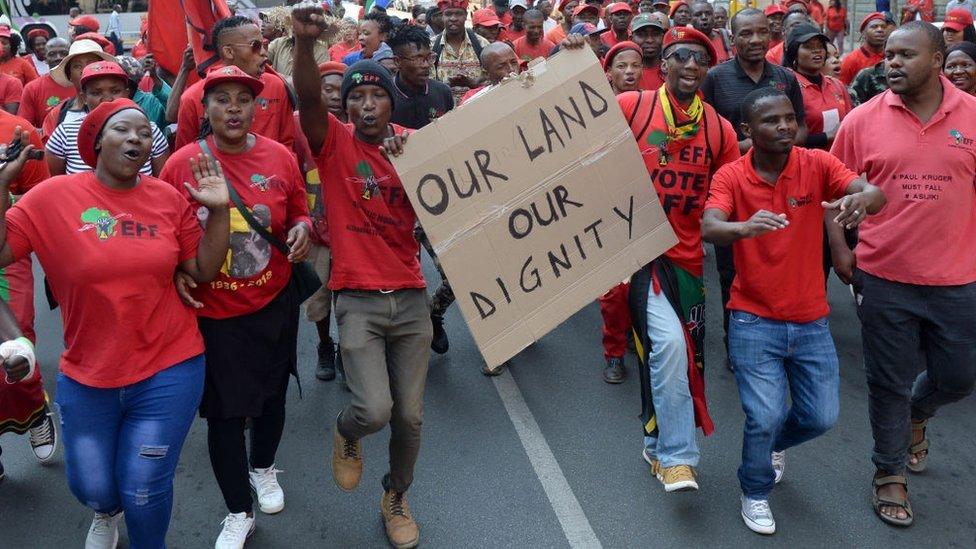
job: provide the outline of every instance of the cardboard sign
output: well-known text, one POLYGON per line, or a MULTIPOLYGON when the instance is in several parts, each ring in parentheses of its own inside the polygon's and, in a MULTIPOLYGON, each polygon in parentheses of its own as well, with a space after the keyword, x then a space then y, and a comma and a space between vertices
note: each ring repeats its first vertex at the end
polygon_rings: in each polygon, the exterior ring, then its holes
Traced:
MULTIPOLYGON (((415 211, 439 257, 470 330, 489 367, 494 368, 530 345, 615 285, 624 280, 678 242, 661 208, 636 142, 594 53, 589 49, 563 51, 515 79, 505 81, 410 136, 403 154, 393 161, 415 211)), ((599 340, 599 326, 593 326, 594 341, 599 340)))

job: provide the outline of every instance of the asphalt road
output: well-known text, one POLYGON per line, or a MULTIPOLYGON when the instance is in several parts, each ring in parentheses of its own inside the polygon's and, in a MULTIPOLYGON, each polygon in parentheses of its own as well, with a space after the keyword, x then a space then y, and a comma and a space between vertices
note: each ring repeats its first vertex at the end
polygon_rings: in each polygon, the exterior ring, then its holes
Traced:
MULTIPOLYGON (((517 357, 511 374, 492 380, 479 373, 480 357, 455 306, 447 316, 452 348, 447 355, 432 357, 427 391, 424 442, 409 502, 421 526, 422 544, 429 547, 554 547, 579 546, 630 547, 976 547, 976 404, 972 398, 945 409, 930 425, 932 448, 928 471, 910 480, 917 525, 903 531, 881 524, 870 507, 871 445, 859 331, 849 292, 835 280, 831 281, 832 327, 841 362, 841 415, 837 426, 825 436, 788 452, 786 476, 770 498, 779 532, 764 538, 746 529, 739 518, 737 471, 743 418, 733 378, 720 362, 721 329, 716 276, 709 256, 709 284, 707 390, 716 433, 701 442, 700 492, 666 495, 640 456, 639 394, 633 356, 626 358, 630 376, 625 384, 611 387, 601 380, 600 315, 592 304, 517 357)), ((291 386, 285 435, 278 455, 279 479, 287 498, 283 513, 260 517, 248 548, 383 547, 386 543, 378 507, 386 458, 387 431, 365 440, 366 469, 363 483, 353 495, 340 492, 333 483, 328 463, 331 422, 347 397, 337 384, 314 379, 315 331, 306 322, 301 333, 303 399, 291 386)), ((7 477, 0 485, 0 548, 82 547, 92 514, 72 497, 65 484, 61 454, 46 467, 36 464, 25 439, 7 434, 0 438, 7 477)), ((226 511, 209 466, 203 422, 197 420, 189 435, 176 478, 175 508, 167 543, 174 548, 211 547, 226 511)), ((61 350, 60 318, 46 309, 38 293, 39 356, 46 379, 54 380, 56 359, 61 350)), ((427 263, 428 279, 438 280, 427 263)))

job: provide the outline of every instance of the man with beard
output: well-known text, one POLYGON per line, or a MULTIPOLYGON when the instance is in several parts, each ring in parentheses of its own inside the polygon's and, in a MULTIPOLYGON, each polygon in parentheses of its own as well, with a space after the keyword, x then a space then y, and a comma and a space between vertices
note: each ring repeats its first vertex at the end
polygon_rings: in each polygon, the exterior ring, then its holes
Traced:
MULTIPOLYGON (((973 175, 976 171, 976 101, 939 74, 946 54, 942 34, 930 23, 912 21, 893 31, 884 47, 889 90, 851 112, 839 130, 831 151, 855 172, 864 172, 887 191, 889 202, 883 213, 862 224, 854 256, 844 259, 841 278, 852 281, 862 325, 862 337, 874 447, 872 460, 877 470, 873 482, 875 512, 886 523, 905 527, 913 522, 905 469, 918 474, 925 469, 930 449, 926 423, 945 405, 963 399, 973 391, 976 375, 976 250, 972 236, 976 230, 976 198, 973 191, 973 175)), ((843 254, 841 240, 831 233, 832 248, 843 254)), ((947 458, 943 465, 953 468, 953 463, 947 458)))
POLYGON ((721 63, 729 59, 733 54, 730 37, 723 29, 719 29, 715 27, 714 16, 714 11, 712 6, 707 0, 694 0, 691 8, 692 22, 692 26, 701 33, 710 38, 715 48, 717 56, 716 64, 721 63))
MULTIPOLYGON (((764 13, 754 8, 747 8, 736 13, 731 22, 732 31, 736 55, 733 59, 710 70, 702 86, 705 101, 714 107, 719 114, 731 122, 737 134, 740 152, 745 153, 751 146, 751 140, 742 132, 741 107, 742 99, 750 92, 758 88, 773 87, 784 91, 791 102, 799 124, 797 132, 797 143, 804 143, 808 134, 804 125, 805 113, 801 87, 790 69, 768 62, 765 57, 769 40, 769 25, 764 13)), ((735 270, 730 246, 716 245, 716 264, 719 274, 723 306, 728 303, 735 270)), ((727 333, 729 316, 727 307, 723 324, 727 333)))
POLYGON ((526 12, 524 16, 524 21, 526 33, 522 38, 517 39, 514 43, 514 49, 517 55, 523 62, 527 62, 539 57, 547 58, 556 45, 545 39, 543 35, 543 26, 545 17, 540 11, 532 9, 526 12))
POLYGON ((633 276, 629 293, 630 313, 638 339, 642 404, 643 446, 642 455, 667 493, 699 489, 693 468, 697 466, 700 454, 696 439, 696 423, 709 435, 713 427, 706 408, 703 382, 704 298, 701 214, 712 174, 721 166, 739 157, 735 133, 728 121, 722 119, 711 106, 701 101, 697 92, 716 56, 712 40, 692 28, 674 28, 666 33, 663 41, 667 80, 659 89, 619 94, 617 98, 636 140, 669 222, 678 236, 678 244, 633 276), (673 185, 676 179, 695 182, 686 186, 673 185))
POLYGON ((850 85, 857 74, 862 70, 883 61, 885 43, 891 31, 886 21, 886 16, 878 11, 865 16, 859 28, 862 38, 862 45, 849 53, 843 58, 840 78, 846 85, 850 85))
POLYGON ((465 21, 467 17, 468 0, 440 0, 438 4, 444 13, 445 30, 435 38, 432 47, 434 62, 432 69, 432 77, 450 86, 455 104, 459 103, 462 96, 469 90, 478 86, 483 79, 480 60, 481 51, 490 43, 473 31, 465 28, 465 21))
MULTIPOLYGON (((246 17, 235 16, 219 20, 214 26, 211 39, 221 62, 215 64, 213 70, 220 66, 236 66, 248 75, 261 80, 265 87, 255 100, 259 107, 255 111, 252 132, 276 141, 289 148, 293 148, 295 127, 293 116, 293 105, 283 79, 267 65, 267 51, 259 26, 246 17)), ((201 80, 187 89, 181 96, 178 118, 178 130, 175 144, 177 149, 198 139, 204 117, 203 92, 205 83, 201 80)), ((318 66, 313 63, 312 70, 318 66)))
POLYGON ((661 48, 665 33, 669 26, 668 20, 663 14, 656 12, 651 14, 640 14, 633 19, 631 23, 632 41, 641 47, 643 68, 639 86, 641 90, 653 91, 659 88, 664 82, 664 74, 662 69, 661 48))

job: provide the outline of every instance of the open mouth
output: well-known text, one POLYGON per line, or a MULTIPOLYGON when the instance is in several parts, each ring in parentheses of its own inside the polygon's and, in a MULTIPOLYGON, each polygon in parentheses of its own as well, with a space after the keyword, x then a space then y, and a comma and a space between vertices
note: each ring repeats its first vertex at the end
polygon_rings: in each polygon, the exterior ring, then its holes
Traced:
POLYGON ((122 152, 124 156, 131 161, 136 161, 140 160, 142 155, 140 150, 136 149, 128 149, 122 152))

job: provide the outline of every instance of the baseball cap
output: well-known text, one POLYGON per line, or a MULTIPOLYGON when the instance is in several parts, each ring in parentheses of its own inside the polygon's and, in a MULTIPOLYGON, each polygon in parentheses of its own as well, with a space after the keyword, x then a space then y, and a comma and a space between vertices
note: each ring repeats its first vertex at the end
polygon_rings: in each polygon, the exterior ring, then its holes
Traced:
POLYGON ((972 13, 967 8, 954 8, 946 13, 943 25, 943 28, 948 28, 957 32, 961 32, 968 26, 972 26, 974 21, 972 13))
POLYGON ((509 4, 509 10, 513 9, 516 7, 520 7, 527 10, 528 8, 528 4, 526 0, 511 0, 509 4))
POLYGON ((97 32, 100 28, 100 24, 97 18, 91 15, 83 15, 70 20, 68 24, 72 26, 83 26, 93 31, 97 32))
POLYGON ((472 26, 494 27, 497 26, 504 27, 503 23, 498 18, 493 9, 484 8, 476 11, 472 14, 472 26))
POLYGON ((591 11, 595 13, 599 16, 600 12, 599 8, 591 4, 587 4, 583 3, 578 6, 572 12, 573 18, 579 15, 585 11, 591 11))
POLYGON ((776 14, 785 15, 787 12, 786 8, 780 4, 773 3, 767 6, 764 10, 764 14, 768 17, 776 14))
POLYGON ((665 32, 670 27, 670 23, 664 15, 658 12, 649 14, 647 13, 641 13, 637 15, 632 19, 630 27, 631 32, 636 32, 638 29, 650 26, 655 27, 665 32))
POLYGON ((605 10, 607 14, 612 14, 620 12, 634 13, 632 9, 626 2, 615 2, 606 6, 605 10))
POLYGON ((117 77, 123 80, 128 84, 130 80, 129 76, 118 62, 112 61, 99 61, 88 65, 83 69, 80 84, 83 88, 86 83, 94 79, 102 77, 117 77))
POLYGON ((229 82, 239 83, 244 85, 250 89, 255 97, 259 96, 264 86, 262 81, 245 73, 239 68, 235 66, 226 66, 209 72, 204 82, 203 86, 205 92, 218 85, 229 82))

